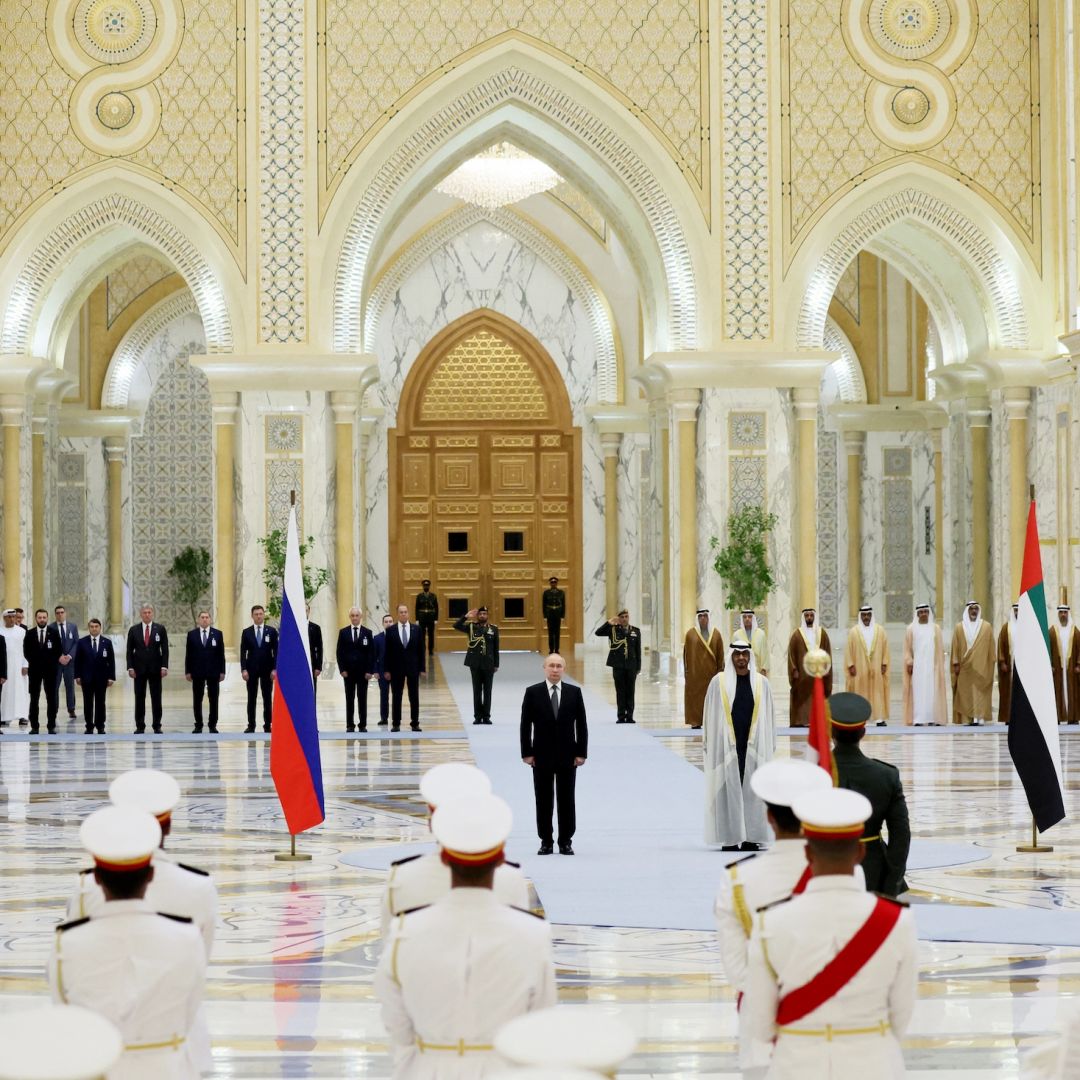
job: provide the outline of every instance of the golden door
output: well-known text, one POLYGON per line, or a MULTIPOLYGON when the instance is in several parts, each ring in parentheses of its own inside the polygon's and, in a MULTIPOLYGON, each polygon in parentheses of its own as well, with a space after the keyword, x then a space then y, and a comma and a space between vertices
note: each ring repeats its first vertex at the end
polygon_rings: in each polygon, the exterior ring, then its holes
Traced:
POLYGON ((456 617, 485 604, 506 650, 547 648, 541 598, 550 576, 557 576, 568 597, 563 641, 578 641, 581 630, 580 431, 573 428, 568 395, 553 362, 540 345, 518 325, 496 313, 481 310, 453 323, 429 343, 411 370, 401 395, 397 428, 390 431, 390 545, 392 605, 405 601, 413 611, 422 580, 429 577, 440 604, 437 647, 442 650, 463 648, 464 638, 452 629, 456 617))

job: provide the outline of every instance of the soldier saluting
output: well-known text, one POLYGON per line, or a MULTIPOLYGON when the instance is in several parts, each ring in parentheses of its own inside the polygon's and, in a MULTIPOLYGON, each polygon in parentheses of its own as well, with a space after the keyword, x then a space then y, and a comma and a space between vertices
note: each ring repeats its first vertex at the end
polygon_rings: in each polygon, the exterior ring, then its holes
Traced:
POLYGON ((544 616, 548 627, 548 653, 555 653, 559 651, 560 641, 561 620, 565 618, 566 602, 565 592, 557 587, 559 578, 552 576, 549 580, 549 588, 544 591, 542 599, 544 616))
POLYGON ((421 581, 422 591, 416 595, 415 606, 416 620, 427 640, 428 656, 433 655, 435 650, 435 629, 439 616, 439 604, 437 595, 430 591, 431 582, 428 578, 421 581))
POLYGON ((499 666, 499 629, 488 622, 488 610, 485 605, 468 612, 454 623, 454 629, 467 635, 468 641, 464 662, 471 672, 474 708, 474 725, 491 724, 490 712, 493 677, 499 666))
POLYGON ((617 616, 602 624, 595 632, 596 636, 608 638, 607 666, 611 668, 617 696, 617 723, 634 723, 635 693, 636 678, 641 668, 641 633, 639 628, 631 625, 628 610, 624 608, 617 616))

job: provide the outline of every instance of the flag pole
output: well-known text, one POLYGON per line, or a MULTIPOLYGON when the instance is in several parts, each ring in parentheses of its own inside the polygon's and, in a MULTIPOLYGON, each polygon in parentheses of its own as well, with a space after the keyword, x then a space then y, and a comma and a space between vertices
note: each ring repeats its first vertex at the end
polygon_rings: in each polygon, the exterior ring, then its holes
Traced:
POLYGON ((1032 839, 1030 845, 1026 844, 1017 845, 1016 851, 1020 853, 1048 853, 1054 850, 1053 845, 1039 844, 1036 823, 1033 815, 1032 822, 1032 839))
MULTIPOLYGON (((304 853, 297 853, 296 846, 296 834, 290 833, 290 849, 289 853, 278 853, 274 855, 275 861, 288 862, 293 862, 312 861, 312 855, 304 853)), ((295 509, 296 501, 296 493, 295 488, 290 490, 290 507, 295 509)))

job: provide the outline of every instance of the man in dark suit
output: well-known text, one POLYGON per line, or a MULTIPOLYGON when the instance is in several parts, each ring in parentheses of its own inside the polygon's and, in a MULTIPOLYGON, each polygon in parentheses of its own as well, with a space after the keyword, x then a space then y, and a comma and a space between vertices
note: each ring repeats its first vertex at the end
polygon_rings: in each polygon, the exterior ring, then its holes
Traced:
POLYGON ((573 855, 572 840, 576 827, 575 786, 577 769, 584 764, 587 757, 588 736, 585 707, 580 688, 562 681, 566 663, 558 653, 551 653, 544 661, 545 681, 526 687, 522 705, 520 735, 521 756, 524 763, 532 768, 538 833, 541 843, 538 854, 547 855, 553 852, 552 814, 557 800, 558 816, 558 843, 560 854, 573 855))
POLYGON ((433 655, 435 650, 435 635, 436 625, 439 618, 439 604, 437 595, 430 591, 431 581, 425 578, 421 583, 422 591, 416 595, 417 622, 427 637, 429 655, 433 655))
POLYGON ((56 628, 48 625, 48 613, 46 609, 38 609, 35 613, 35 626, 27 631, 23 644, 29 679, 30 705, 29 712, 30 734, 39 733, 39 700, 43 688, 46 700, 47 732, 51 734, 56 732, 56 721, 58 710, 58 679, 59 659, 62 649, 60 636, 56 628))
POLYGON ((594 634, 608 639, 607 666, 611 668, 617 699, 617 723, 634 723, 636 679, 641 669, 641 633, 639 628, 631 625, 628 610, 624 608, 617 616, 600 625, 594 634))
POLYGON ((128 629, 126 655, 128 676, 134 680, 135 696, 135 733, 143 733, 145 729, 145 715, 146 693, 149 687, 152 715, 152 729, 154 733, 162 733, 162 680, 167 674, 169 662, 169 650, 167 634, 164 626, 153 619, 154 611, 152 605, 144 604, 140 610, 140 622, 128 629))
POLYGON ((198 625, 187 634, 185 654, 185 678, 192 683, 195 726, 192 733, 201 733, 203 729, 203 698, 205 692, 209 700, 209 731, 216 734, 218 730, 218 707, 220 683, 225 680, 226 668, 224 643, 221 631, 211 625, 210 612, 204 609, 198 613, 198 625))
POLYGON ((380 695, 380 715, 379 726, 387 726, 389 722, 390 706, 390 681, 386 678, 385 655, 386 632, 394 626, 394 617, 386 613, 382 618, 382 630, 373 637, 373 647, 374 651, 373 670, 374 677, 378 684, 380 695))
POLYGON ((54 610, 54 621, 52 626, 56 628, 62 647, 57 676, 57 689, 62 679, 65 686, 65 697, 69 718, 74 719, 76 715, 76 702, 73 661, 75 650, 79 640, 78 628, 75 623, 67 619, 66 610, 63 606, 56 606, 54 610))
POLYGON ((271 732, 273 678, 276 667, 278 643, 278 631, 265 623, 265 609, 261 604, 251 607, 252 625, 244 629, 241 639, 240 660, 242 678, 247 684, 247 723, 245 733, 255 732, 256 699, 261 689, 263 710, 263 731, 271 732))
POLYGON ((359 715, 359 732, 367 732, 367 684, 375 669, 375 650, 372 634, 362 626, 362 610, 354 605, 349 612, 349 625, 340 629, 336 646, 336 661, 345 686, 346 706, 346 732, 355 732, 354 711, 357 702, 359 715))
POLYGON ((464 663, 470 670, 473 689, 474 725, 491 724, 490 714, 493 677, 499 666, 499 629, 488 622, 488 609, 483 606, 468 612, 454 623, 454 629, 467 635, 468 641, 464 663))
POLYGON ((73 661, 75 682, 82 688, 85 726, 85 734, 104 734, 106 722, 106 691, 116 680, 115 652, 111 640, 101 635, 101 620, 89 619, 88 624, 88 635, 81 638, 77 645, 73 661))
POLYGON ((319 624, 310 621, 310 604, 306 604, 306 615, 308 619, 308 630, 309 652, 312 666, 313 686, 313 693, 317 698, 317 682, 323 668, 324 656, 324 647, 322 631, 319 624))
POLYGON ((544 591, 542 598, 543 613, 548 626, 548 647, 550 653, 557 653, 560 646, 561 622, 565 616, 565 592, 558 588, 558 577, 552 576, 549 580, 549 588, 544 591))
POLYGON ((400 731, 403 692, 407 684, 409 698, 411 727, 412 731, 420 731, 419 718, 419 675, 425 673, 425 656, 423 632, 420 626, 409 621, 409 610, 407 605, 399 605, 397 609, 397 622, 385 631, 384 680, 389 680, 392 693, 392 731, 400 731))

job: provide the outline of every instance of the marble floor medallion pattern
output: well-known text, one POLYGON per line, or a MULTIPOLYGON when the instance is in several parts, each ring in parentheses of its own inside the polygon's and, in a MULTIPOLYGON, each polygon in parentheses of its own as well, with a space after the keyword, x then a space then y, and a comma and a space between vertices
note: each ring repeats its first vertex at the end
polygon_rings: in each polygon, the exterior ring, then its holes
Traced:
MULTIPOLYGON (((362 738, 328 737, 321 743, 328 822, 299 840, 311 863, 274 863, 288 843, 269 772, 269 743, 263 738, 234 737, 243 726, 243 684, 230 678, 223 691, 221 729, 235 734, 217 739, 191 736, 188 685, 170 677, 166 694, 166 736, 131 738, 131 691, 119 687, 110 700, 110 738, 23 739, 8 727, 0 744, 0 1011, 21 1008, 46 999, 45 960, 77 870, 87 864, 76 837, 81 818, 104 801, 110 778, 135 765, 165 768, 177 776, 186 794, 168 843, 184 860, 214 873, 221 893, 220 921, 206 991, 217 1078, 388 1078, 386 1040, 370 985, 380 950, 378 904, 385 873, 349 865, 342 857, 361 848, 420 842, 426 837, 425 809, 417 797, 418 776, 436 762, 472 759, 460 717, 438 663, 422 685, 423 736, 400 739, 374 733, 362 738)), ((911 872, 912 902, 1009 909, 1026 918, 1056 911, 1080 911, 1080 887, 1074 883, 1080 825, 1068 820, 1051 834, 1054 852, 1036 857, 1015 852, 1030 820, 1000 730, 973 733, 872 734, 868 751, 899 766, 907 791, 914 836, 979 847, 986 858, 911 872)), ((619 1076, 736 1077, 734 996, 720 974, 711 932, 555 925, 560 1001, 621 1014, 640 1034, 640 1049, 619 1076)), ((919 1000, 904 1046, 909 1075, 976 1079, 1020 1076, 1019 1056, 1073 1016, 1080 991, 1080 948, 922 941, 919 1000)), ((700 741, 681 729, 681 682, 641 677, 637 717, 668 749, 700 767, 700 741)), ((344 711, 340 680, 325 680, 319 687, 320 724, 325 733, 343 733, 344 711)), ((610 675, 592 653, 571 663, 571 673, 613 705, 610 675)), ((1066 777, 1080 756, 1080 739, 1070 731, 1061 740, 1066 777)), ((802 753, 802 737, 782 734, 778 754, 802 753)), ((612 713, 589 717, 592 724, 615 723, 612 713)), ((439 660, 460 665, 460 653, 439 660)))

